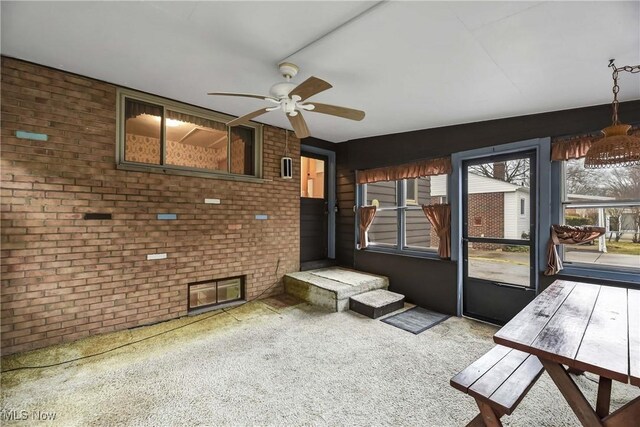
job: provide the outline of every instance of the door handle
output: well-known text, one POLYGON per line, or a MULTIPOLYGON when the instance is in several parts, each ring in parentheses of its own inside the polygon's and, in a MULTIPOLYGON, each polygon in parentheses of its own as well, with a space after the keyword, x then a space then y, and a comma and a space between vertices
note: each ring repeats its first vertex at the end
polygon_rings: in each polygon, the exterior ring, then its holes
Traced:
POLYGON ((504 287, 517 289, 526 291, 531 289, 525 286, 512 284, 502 282, 498 282, 494 281, 493 284, 500 287, 504 287))

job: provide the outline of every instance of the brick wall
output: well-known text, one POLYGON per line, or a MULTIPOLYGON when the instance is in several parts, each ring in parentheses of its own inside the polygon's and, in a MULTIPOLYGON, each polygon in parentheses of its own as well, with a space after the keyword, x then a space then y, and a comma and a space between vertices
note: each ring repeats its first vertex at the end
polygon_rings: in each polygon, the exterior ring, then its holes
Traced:
MULTIPOLYGON (((473 194, 469 195, 468 204, 468 224, 469 236, 474 237, 490 237, 499 238, 504 237, 504 193, 497 192, 493 193, 487 193, 473 194)), ((496 245, 483 243, 473 243, 472 247, 476 249, 486 249, 490 250, 500 248, 496 245)))
MULTIPOLYGON (((2 353, 7 354, 181 316, 187 313, 187 282, 241 275, 246 275, 247 299, 256 298, 285 273, 299 269, 299 141, 290 136, 289 146, 294 162, 294 180, 279 179, 280 157, 284 150, 284 130, 264 126, 264 178, 272 181, 256 183, 115 170, 116 115, 116 86, 4 57, 2 61, 2 252, 2 353), (17 129, 50 135, 47 143, 15 138, 17 129), (83 221, 84 212, 109 212, 114 218, 108 221, 83 221), (169 254, 166 260, 147 261, 145 255, 160 252, 169 254), (157 213, 177 213, 176 221, 156 220, 157 213), (203 205, 204 197, 222 199, 221 205, 203 205), (268 220, 255 220, 257 213, 270 215, 268 220)), ((282 292, 279 285, 268 293, 282 292)))

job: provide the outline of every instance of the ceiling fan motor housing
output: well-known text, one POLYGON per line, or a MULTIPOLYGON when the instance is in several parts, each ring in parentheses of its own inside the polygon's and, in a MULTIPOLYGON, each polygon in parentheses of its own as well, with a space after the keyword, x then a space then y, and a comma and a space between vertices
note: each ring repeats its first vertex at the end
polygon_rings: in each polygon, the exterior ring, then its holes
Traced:
POLYGON ((270 94, 275 98, 280 99, 287 98, 289 93, 296 87, 296 84, 289 82, 280 82, 273 85, 270 89, 270 94))

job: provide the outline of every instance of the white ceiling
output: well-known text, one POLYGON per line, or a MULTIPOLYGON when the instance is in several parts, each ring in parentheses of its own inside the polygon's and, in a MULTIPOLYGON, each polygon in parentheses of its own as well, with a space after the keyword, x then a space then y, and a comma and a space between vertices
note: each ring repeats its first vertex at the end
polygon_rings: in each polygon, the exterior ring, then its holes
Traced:
MULTIPOLYGON (((368 113, 362 123, 311 113, 304 113, 313 136, 335 142, 377 135, 607 103, 611 101, 611 74, 606 61, 614 57, 618 66, 640 64, 640 2, 385 2, 288 58, 294 52, 376 4, 371 2, 22 2, 1 1, 1 50, 4 54, 235 115, 242 115, 266 105, 260 100, 206 96, 208 91, 228 91, 267 94, 270 86, 280 79, 275 65, 285 58, 301 67, 297 83, 313 75, 329 81, 334 87, 311 100, 362 109, 368 113)), ((640 73, 622 75, 620 100, 640 99, 640 73)), ((291 128, 280 110, 260 117, 263 123, 291 128)))

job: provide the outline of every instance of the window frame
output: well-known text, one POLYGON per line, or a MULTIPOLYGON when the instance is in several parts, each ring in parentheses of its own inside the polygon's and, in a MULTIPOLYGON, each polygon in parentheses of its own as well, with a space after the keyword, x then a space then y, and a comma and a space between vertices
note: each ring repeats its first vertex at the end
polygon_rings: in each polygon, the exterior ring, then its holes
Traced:
POLYGON ((254 150, 253 160, 254 175, 235 174, 230 171, 231 153, 231 128, 227 126, 227 171, 218 171, 194 167, 166 164, 166 138, 165 133, 166 111, 169 110, 202 118, 222 123, 226 123, 234 119, 235 117, 187 104, 157 96, 122 88, 117 88, 116 119, 116 169, 210 178, 259 182, 264 182, 263 175, 263 125, 251 122, 241 126, 252 130, 254 150), (125 99, 158 105, 162 108, 160 148, 161 152, 161 164, 158 165, 128 161, 125 160, 125 99))
MULTIPOLYGON (((640 278, 639 269, 631 267, 623 267, 610 265, 579 263, 564 260, 564 245, 557 245, 558 253, 563 263, 563 269, 558 275, 581 277, 593 279, 603 279, 613 281, 619 281, 629 283, 640 284, 640 278)), ((566 161, 552 161, 551 175, 552 187, 552 224, 565 224, 564 215, 565 207, 572 204, 565 202, 566 186, 566 161)), ((578 205, 581 203, 577 202, 572 205, 578 205)))
MULTIPOLYGON (((377 243, 370 241, 368 247, 362 250, 373 252, 378 252, 398 255, 441 260, 438 254, 438 248, 427 248, 411 247, 406 245, 406 211, 422 211, 422 207, 418 204, 408 204, 406 194, 406 185, 407 179, 395 180, 396 188, 396 206, 392 207, 377 207, 377 212, 384 211, 396 211, 397 217, 397 231, 396 244, 377 243)), ((357 184, 356 188, 357 198, 357 207, 365 206, 367 199, 367 184, 357 184)), ((449 199, 449 188, 450 174, 443 175, 446 177, 447 197, 445 198, 449 199)), ((356 221, 356 231, 359 225, 356 221)), ((425 220, 428 220, 425 215, 425 220)))
POLYGON ((404 184, 405 189, 405 204, 408 206, 419 206, 418 199, 418 178, 413 178, 411 179, 404 179, 405 185, 404 184), (409 186, 407 185, 410 180, 414 183, 413 192, 412 197, 409 197, 409 186))

